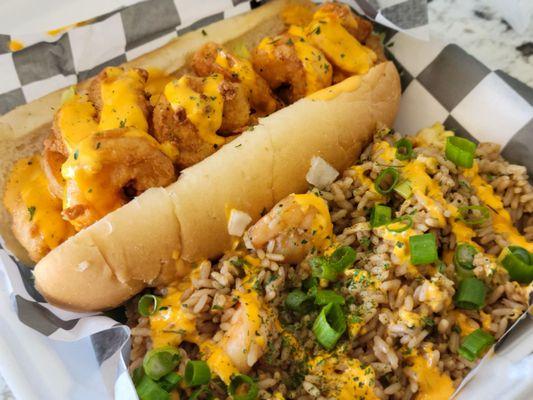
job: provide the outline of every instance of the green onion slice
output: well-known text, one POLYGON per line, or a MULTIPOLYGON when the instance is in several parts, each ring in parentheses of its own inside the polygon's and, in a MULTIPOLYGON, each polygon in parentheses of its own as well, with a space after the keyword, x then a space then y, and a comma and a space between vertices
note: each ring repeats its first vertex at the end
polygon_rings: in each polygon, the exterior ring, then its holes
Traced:
POLYGON ((196 400, 202 395, 207 395, 203 398, 206 400, 210 400, 214 399, 213 393, 212 392, 210 388, 206 385, 204 385, 195 390, 188 399, 189 400, 196 400))
POLYGON ((176 388, 180 383, 183 379, 183 377, 175 372, 171 372, 163 377, 159 382, 160 386, 165 390, 169 392, 176 388))
POLYGON ((141 315, 146 317, 152 315, 159 310, 161 299, 160 297, 151 294, 147 294, 142 296, 139 300, 138 305, 138 311, 141 315))
POLYGON ((406 200, 410 198, 412 194, 412 190, 411 183, 409 180, 405 180, 394 187, 394 191, 399 194, 402 198, 406 199, 406 200))
POLYGON ((474 157, 477 146, 477 144, 469 140, 455 136, 447 137, 445 152, 446 158, 453 162, 455 164, 460 167, 467 168, 471 168, 473 164, 474 157))
POLYGON ((517 246, 509 246, 502 251, 499 258, 500 262, 508 272, 511 279, 518 282, 528 284, 533 280, 533 254, 521 247, 517 246))
POLYGON ((398 233, 405 231, 410 228, 412 227, 413 223, 412 217, 408 215, 404 215, 391 221, 390 223, 386 225, 387 230, 398 233))
POLYGON ((474 205, 475 206, 464 206, 458 208, 459 214, 459 220, 463 221, 466 225, 473 226, 480 225, 487 221, 490 217, 490 213, 487 207, 474 205))
POLYGON ((302 291, 297 289, 288 294, 285 303, 286 307, 293 311, 298 312, 305 312, 309 310, 311 301, 310 297, 302 291))
POLYGON ((228 391, 230 395, 233 400, 253 400, 257 399, 259 392, 259 387, 257 383, 252 378, 248 376, 243 374, 239 374, 232 377, 231 381, 228 387, 228 391))
POLYGON ((312 272, 312 276, 317 278, 326 279, 331 281, 336 280, 339 274, 330 264, 327 257, 321 256, 310 258, 309 262, 312 272))
POLYGON ((472 245, 467 243, 459 243, 456 249, 453 260, 456 267, 460 267, 471 271, 474 267, 473 261, 475 256, 479 251, 472 245))
POLYGON ((411 159, 412 157, 413 151, 413 147, 412 142, 405 138, 402 138, 393 145, 397 148, 396 152, 396 155, 395 155, 397 159, 402 161, 411 159))
POLYGON ((376 204, 371 210, 370 215, 370 223, 372 228, 378 227, 386 224, 391 221, 392 211, 390 207, 380 204, 376 204))
POLYGON ((331 303, 338 304, 342 304, 346 303, 344 297, 336 293, 332 290, 318 290, 316 291, 315 300, 315 304, 321 306, 326 305, 331 303))
POLYGON ((391 167, 387 167, 380 172, 376 179, 374 185, 377 192, 383 195, 389 194, 394 188, 397 184, 399 179, 399 173, 396 168, 391 167))
POLYGON ((465 337, 461 345, 458 350, 458 354, 469 361, 474 361, 478 358, 482 356, 489 347, 495 342, 495 338, 490 334, 485 332, 480 329, 477 329, 465 337))
POLYGON ((356 259, 356 251, 349 246, 341 246, 335 250, 332 254, 330 258, 330 262, 335 270, 339 271, 339 273, 343 271, 354 263, 356 259))
POLYGON ((147 352, 144 358, 143 363, 144 373, 154 380, 158 380, 165 375, 173 371, 179 363, 181 359, 181 356, 177 348, 169 346, 162 347, 153 349, 147 352))
POLYGON ((170 396, 168 392, 163 389, 160 385, 149 377, 150 376, 145 375, 136 386, 136 390, 138 395, 141 400, 169 400, 170 396))
POLYGON ((202 385, 206 384, 210 381, 211 377, 211 373, 210 369, 208 365, 205 361, 199 360, 191 360, 186 364, 185 373, 185 382, 189 387, 193 387, 202 385))
POLYGON ((480 280, 471 276, 460 281, 457 292, 455 298, 455 303, 458 308, 466 309, 471 310, 475 309, 479 309, 484 306, 486 292, 487 290, 485 284, 480 280))
POLYGON ((328 350, 331 350, 346 330, 346 321, 342 310, 339 304, 330 303, 322 308, 322 309, 315 321, 312 329, 319 343, 328 350))
POLYGON ((142 365, 141 365, 134 370, 132 374, 132 380, 135 385, 137 385, 145 375, 144 370, 142 365))
POLYGON ((330 257, 319 256, 312 258, 309 260, 312 270, 312 275, 315 277, 331 280, 336 280, 339 274, 343 272, 348 267, 354 263, 356 259, 356 251, 352 248, 348 246, 341 246, 334 251, 330 257))
POLYGON ((411 263, 414 265, 419 265, 432 263, 438 260, 438 254, 437 249, 436 238, 433 233, 425 233, 427 234, 415 235, 409 237, 409 242, 411 257, 411 263))

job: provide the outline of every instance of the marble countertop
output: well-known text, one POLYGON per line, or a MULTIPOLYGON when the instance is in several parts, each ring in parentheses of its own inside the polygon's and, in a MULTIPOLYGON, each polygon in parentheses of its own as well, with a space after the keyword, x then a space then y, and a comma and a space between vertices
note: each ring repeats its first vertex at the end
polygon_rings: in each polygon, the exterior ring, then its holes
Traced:
MULTIPOLYGON (((508 23, 503 19, 492 9, 487 6, 487 1, 481 0, 462 1, 458 0, 434 0, 429 2, 429 16, 431 36, 447 42, 455 42, 491 68, 500 69, 533 87, 533 22, 525 32, 520 34, 511 29, 508 23)), ((1 376, 0 379, 0 400, 12 400, 13 396, 1 376)))

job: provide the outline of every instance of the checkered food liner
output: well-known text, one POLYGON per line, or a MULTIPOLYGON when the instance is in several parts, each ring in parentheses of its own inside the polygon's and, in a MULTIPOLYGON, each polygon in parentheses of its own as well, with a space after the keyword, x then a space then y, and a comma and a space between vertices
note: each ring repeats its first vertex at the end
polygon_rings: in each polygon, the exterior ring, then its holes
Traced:
MULTIPOLYGON (((470 139, 496 142, 502 146, 504 156, 511 161, 526 166, 529 172, 533 172, 533 89, 500 71, 491 70, 456 45, 421 40, 427 27, 426 3, 422 0, 347 0, 354 9, 380 23, 375 26, 383 34, 388 54, 396 63, 401 73, 403 96, 395 129, 410 134, 439 120, 449 128, 470 139)), ((0 82, 0 113, 57 89, 94 75, 104 66, 120 64, 164 44, 170 39, 218 20, 243 12, 260 5, 254 1, 224 1, 208 0, 201 2, 162 0, 153 0, 132 5, 98 18, 88 24, 71 29, 53 40, 37 35, 28 35, 27 40, 31 45, 15 53, 7 51, 10 36, 0 36, 0 68, 3 78, 0 82)), ((108 398, 135 399, 136 393, 127 371, 130 345, 130 329, 109 317, 96 314, 74 314, 49 305, 34 288, 31 271, 0 248, 0 259, 13 308, 21 322, 53 340, 74 341, 89 337, 108 398)), ((466 384, 459 398, 526 398, 533 388, 526 382, 533 382, 533 321, 525 314, 496 347, 497 357, 486 357, 482 364, 500 363, 490 368, 479 368, 466 379, 477 384, 466 384)))

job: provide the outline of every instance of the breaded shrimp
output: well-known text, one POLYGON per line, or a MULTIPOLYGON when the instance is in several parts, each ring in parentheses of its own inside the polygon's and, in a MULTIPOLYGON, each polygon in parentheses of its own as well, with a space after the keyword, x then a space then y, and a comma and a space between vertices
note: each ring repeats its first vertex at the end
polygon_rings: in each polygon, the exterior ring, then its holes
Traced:
POLYGON ((146 133, 134 128, 123 128, 113 130, 98 132, 81 141, 74 152, 62 166, 62 174, 66 182, 63 203, 63 214, 78 230, 91 224, 146 190, 151 187, 166 186, 175 180, 175 172, 172 162, 160 149, 159 145, 155 139, 146 133))
POLYGON ((106 130, 127 127, 133 127, 148 132, 148 122, 149 106, 144 89, 148 78, 148 74, 145 70, 136 68, 127 70, 119 67, 107 67, 94 78, 89 86, 88 93, 89 99, 94 105, 98 113, 98 130, 106 130))
POLYGON ((202 46, 194 55, 192 59, 191 65, 195 73, 200 76, 206 77, 215 73, 223 75, 226 80, 236 83, 241 83, 245 89, 246 96, 251 106, 252 111, 257 117, 265 116, 275 111, 280 106, 274 96, 265 80, 255 72, 249 60, 235 56, 221 45, 211 42, 202 46))
POLYGON ((279 96, 287 103, 292 103, 316 91, 331 85, 332 81, 332 67, 322 52, 308 43, 304 38, 285 34, 280 36, 264 38, 252 52, 252 62, 255 69, 267 82, 272 89, 279 89, 279 96))
POLYGON ((284 261, 290 263, 297 263, 301 261, 314 249, 324 248, 332 237, 332 225, 328 209, 325 201, 314 194, 309 193, 298 195, 292 194, 281 201, 268 213, 253 225, 246 234, 254 247, 258 249, 264 249, 271 241, 275 242, 273 252, 284 256, 284 261))
POLYGON ((50 192, 47 179, 41 167, 41 158, 38 154, 32 157, 22 159, 17 162, 7 182, 4 203, 12 218, 12 229, 15 236, 28 252, 31 259, 36 262, 46 255, 49 251, 75 232, 72 226, 62 218, 61 213, 62 206, 61 201, 50 192))
POLYGON ((364 44, 372 31, 373 27, 371 22, 353 13, 347 5, 334 2, 330 2, 324 4, 318 8, 313 17, 314 20, 333 19, 337 21, 355 38, 360 42, 364 44))
POLYGON ((170 142, 176 146, 179 153, 176 163, 179 168, 184 168, 197 163, 216 151, 227 140, 216 133, 230 133, 238 131, 250 123, 250 108, 242 85, 224 80, 221 74, 202 78, 187 75, 177 80, 170 82, 165 88, 164 94, 160 97, 153 112, 153 124, 156 139, 161 143, 170 142))

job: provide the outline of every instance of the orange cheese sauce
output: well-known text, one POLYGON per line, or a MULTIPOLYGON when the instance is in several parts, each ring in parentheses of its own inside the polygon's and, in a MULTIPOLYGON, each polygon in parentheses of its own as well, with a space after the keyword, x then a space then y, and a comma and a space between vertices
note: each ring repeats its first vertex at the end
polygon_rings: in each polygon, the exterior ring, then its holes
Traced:
POLYGON ((38 229, 39 234, 47 246, 51 249, 56 247, 74 232, 72 226, 62 218, 61 211, 62 211, 61 200, 54 197, 50 191, 46 177, 41 167, 41 158, 38 154, 33 156, 19 160, 15 165, 6 186, 6 190, 4 201, 7 209, 14 215, 21 202, 28 211, 28 221, 35 225, 38 229))
POLYGON ((76 145, 82 140, 99 129, 96 119, 96 110, 86 95, 76 94, 64 103, 56 115, 56 121, 61 132, 69 153, 73 152, 76 145))
POLYGON ((529 242, 521 235, 513 224, 510 214, 505 208, 501 199, 494 191, 491 185, 482 178, 479 174, 479 167, 477 163, 474 163, 473 167, 469 169, 465 169, 463 173, 470 183, 480 200, 489 207, 491 217, 494 231, 501 234, 508 241, 510 245, 516 245, 524 248, 533 253, 533 243, 529 242))
POLYGON ((148 131, 148 123, 141 102, 140 96, 143 96, 143 92, 145 83, 139 71, 133 69, 124 71, 120 68, 114 67, 108 67, 106 70, 107 77, 102 80, 101 87, 102 108, 100 117, 99 130, 106 130, 124 127, 134 127, 144 131, 148 131))
POLYGON ((11 39, 8 46, 10 51, 12 52, 16 52, 21 50, 25 48, 25 46, 20 40, 11 39))
POLYGON ((180 107, 184 109, 189 120, 196 127, 201 138, 208 143, 220 145, 225 144, 225 139, 216 134, 222 123, 223 103, 223 99, 218 86, 224 81, 221 75, 215 74, 205 78, 202 92, 200 93, 191 88, 188 76, 184 76, 177 80, 174 80, 165 86, 164 94, 174 110, 176 110, 180 107))
POLYGON ((429 364, 427 360, 422 356, 416 355, 411 358, 413 365, 409 368, 416 374, 419 390, 416 396, 416 400, 448 400, 454 392, 453 382, 447 374, 440 372, 438 368, 429 364))
MULTIPOLYGON (((99 150, 98 135, 91 135, 78 143, 74 152, 70 154, 68 158, 62 166, 61 173, 65 181, 72 180, 76 182, 75 191, 69 191, 68 186, 63 199, 63 205, 65 209, 71 207, 73 203, 84 203, 90 206, 93 215, 96 220, 126 203, 120 188, 113 187, 111 178, 114 165, 106 165, 102 159, 102 154, 99 150), (86 201, 81 202, 80 197, 86 201)), ((143 131, 131 128, 122 132, 125 137, 136 137, 144 139, 155 147, 159 147, 159 143, 151 136, 143 131)), ((73 221, 78 230, 85 226, 86 222, 82 222, 82 226, 73 221)))

